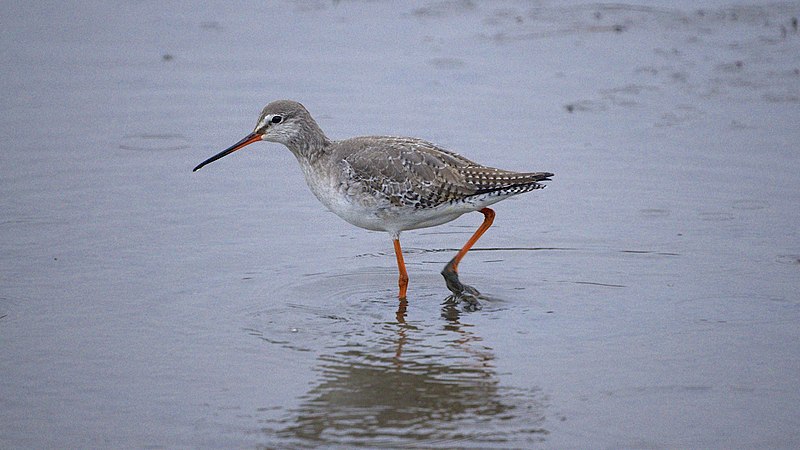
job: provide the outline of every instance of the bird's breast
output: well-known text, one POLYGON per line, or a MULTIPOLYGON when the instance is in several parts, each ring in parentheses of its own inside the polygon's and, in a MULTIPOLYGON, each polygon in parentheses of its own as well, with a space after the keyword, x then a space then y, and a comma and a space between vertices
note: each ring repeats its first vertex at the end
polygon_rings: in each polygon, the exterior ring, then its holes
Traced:
POLYGON ((303 172, 307 183, 312 192, 322 204, 335 214, 353 225, 363 228, 376 231, 386 231, 385 222, 381 217, 380 212, 384 206, 378 197, 367 195, 357 181, 350 179, 340 170, 336 167, 316 167, 306 164, 302 164, 303 172))

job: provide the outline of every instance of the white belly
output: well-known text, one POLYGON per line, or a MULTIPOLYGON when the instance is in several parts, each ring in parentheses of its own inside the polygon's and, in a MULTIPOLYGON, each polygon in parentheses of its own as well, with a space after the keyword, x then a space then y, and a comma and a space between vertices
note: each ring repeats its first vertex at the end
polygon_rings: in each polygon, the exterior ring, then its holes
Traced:
POLYGON ((454 204, 443 205, 433 208, 423 208, 405 207, 393 205, 386 199, 365 194, 360 186, 341 182, 341 176, 330 176, 315 170, 305 164, 301 164, 307 183, 314 194, 328 209, 349 223, 358 227, 375 231, 383 231, 395 234, 405 230, 436 226, 453 220, 465 213, 477 210, 499 199, 492 201, 461 202, 454 204))

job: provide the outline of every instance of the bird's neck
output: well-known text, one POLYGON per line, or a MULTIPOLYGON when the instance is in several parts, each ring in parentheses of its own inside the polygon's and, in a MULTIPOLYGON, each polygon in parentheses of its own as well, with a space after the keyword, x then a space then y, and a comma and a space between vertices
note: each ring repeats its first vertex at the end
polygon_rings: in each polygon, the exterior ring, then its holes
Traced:
POLYGON ((302 158, 312 162, 324 154, 332 142, 324 133, 318 125, 312 121, 306 124, 306 129, 301 133, 288 141, 287 146, 298 159, 302 158))

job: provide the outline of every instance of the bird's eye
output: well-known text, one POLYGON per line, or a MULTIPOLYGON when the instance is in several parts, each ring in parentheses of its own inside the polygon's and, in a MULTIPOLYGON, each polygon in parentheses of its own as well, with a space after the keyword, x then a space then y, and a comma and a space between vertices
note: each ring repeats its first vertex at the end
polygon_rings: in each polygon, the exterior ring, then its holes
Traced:
POLYGON ((281 115, 276 115, 272 117, 271 121, 273 124, 277 124, 282 122, 283 119, 281 115))

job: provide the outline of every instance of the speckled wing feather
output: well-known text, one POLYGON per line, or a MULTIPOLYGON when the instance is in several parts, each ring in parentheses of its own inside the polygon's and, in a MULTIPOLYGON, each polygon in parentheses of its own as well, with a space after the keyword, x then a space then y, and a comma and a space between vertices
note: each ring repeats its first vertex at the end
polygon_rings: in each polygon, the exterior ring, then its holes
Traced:
POLYGON ((380 194, 393 205, 420 208, 430 208, 449 202, 466 199, 474 195, 496 192, 500 195, 512 195, 545 187, 537 181, 546 181, 552 174, 544 172, 530 173, 519 173, 483 166, 455 153, 440 148, 426 141, 412 138, 376 136, 356 138, 346 141, 348 150, 342 159, 353 180, 372 194, 380 194))

